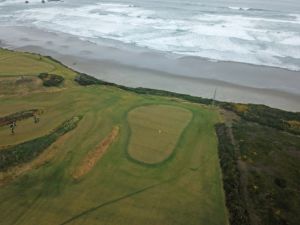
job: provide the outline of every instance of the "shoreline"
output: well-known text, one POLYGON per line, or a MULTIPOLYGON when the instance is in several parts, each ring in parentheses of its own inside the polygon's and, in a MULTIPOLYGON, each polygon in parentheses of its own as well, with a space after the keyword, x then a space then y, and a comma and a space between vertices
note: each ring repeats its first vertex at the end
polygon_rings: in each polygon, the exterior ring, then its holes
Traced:
POLYGON ((268 68, 238 63, 226 62, 214 62, 201 60, 191 57, 183 57, 175 59, 155 52, 144 52, 139 50, 125 49, 119 49, 107 46, 99 46, 93 43, 81 40, 76 37, 64 34, 38 30, 34 28, 14 27, 0 27, 0 34, 6 33, 1 39, 0 46, 13 50, 25 51, 39 54, 48 55, 77 71, 91 75, 101 80, 118 84, 130 87, 140 87, 164 90, 179 93, 208 98, 212 98, 215 90, 217 89, 217 94, 216 99, 221 101, 247 103, 261 104, 290 111, 300 111, 300 73, 276 68, 268 68), (222 68, 224 72, 223 80, 218 76, 222 75, 222 68), (255 70, 257 74, 249 76, 255 70), (215 71, 216 74, 210 74, 209 71, 215 71), (199 67, 206 65, 199 72, 199 67), (271 84, 263 84, 269 80, 271 84), (282 86, 282 81, 286 86, 282 86), (167 63, 172 63, 168 66, 167 67, 167 63), (264 71, 260 74, 257 72, 264 71), (281 84, 280 88, 277 84, 281 84))

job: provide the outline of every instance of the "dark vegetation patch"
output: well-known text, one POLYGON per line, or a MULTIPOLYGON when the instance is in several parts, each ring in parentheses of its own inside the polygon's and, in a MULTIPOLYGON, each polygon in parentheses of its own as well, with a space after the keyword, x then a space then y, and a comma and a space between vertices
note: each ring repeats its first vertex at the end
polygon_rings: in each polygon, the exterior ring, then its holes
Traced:
POLYGON ((43 81, 43 85, 47 87, 55 87, 59 86, 63 83, 64 79, 65 78, 59 75, 45 73, 41 73, 37 76, 43 81))
POLYGON ((66 121, 49 134, 29 141, 13 146, 7 148, 0 151, 0 171, 5 171, 9 168, 20 164, 28 162, 35 158, 59 138, 59 137, 72 130, 76 127, 81 118, 82 117, 74 117, 66 121))
POLYGON ((240 179, 240 173, 238 169, 237 162, 238 157, 236 154, 235 149, 230 136, 229 131, 225 124, 217 124, 215 127, 218 138, 218 147, 220 162, 221 167, 223 175, 223 185, 226 197, 226 205, 229 211, 229 219, 231 225, 249 225, 250 223, 246 205, 244 197, 242 193, 242 187, 240 179))
POLYGON ((248 197, 247 201, 251 211, 258 220, 254 224, 252 220, 252 225, 295 225, 299 224, 300 218, 300 159, 290 154, 290 150, 300 152, 300 137, 280 130, 254 123, 241 120, 243 121, 233 124, 233 132, 235 140, 238 144, 241 157, 246 166, 247 171, 245 175, 248 181, 246 189, 248 197))
POLYGON ((2 117, 0 117, 0 127, 3 126, 8 125, 14 122, 26 119, 32 117, 37 114, 41 113, 41 111, 37 109, 32 109, 30 110, 26 110, 18 112, 2 117))
POLYGON ((103 84, 107 83, 102 81, 95 78, 95 77, 84 74, 79 74, 79 75, 75 77, 75 81, 79 84, 83 86, 95 85, 99 84, 103 84))
POLYGON ((269 107, 264 105, 248 104, 221 103, 219 103, 221 107, 234 112, 245 120, 255 122, 264 125, 292 133, 296 134, 300 134, 300 112, 290 112, 282 110, 269 107))

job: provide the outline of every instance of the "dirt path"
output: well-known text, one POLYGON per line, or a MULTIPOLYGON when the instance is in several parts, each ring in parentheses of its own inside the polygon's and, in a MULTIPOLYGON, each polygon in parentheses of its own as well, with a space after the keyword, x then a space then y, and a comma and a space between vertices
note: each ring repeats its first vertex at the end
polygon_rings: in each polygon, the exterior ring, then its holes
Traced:
POLYGON ((72 176, 75 180, 79 179, 90 171, 102 157, 105 153, 109 147, 117 137, 119 133, 119 126, 115 126, 112 130, 109 135, 107 135, 101 143, 97 146, 95 150, 89 152, 85 158, 81 163, 75 170, 72 175, 72 176))

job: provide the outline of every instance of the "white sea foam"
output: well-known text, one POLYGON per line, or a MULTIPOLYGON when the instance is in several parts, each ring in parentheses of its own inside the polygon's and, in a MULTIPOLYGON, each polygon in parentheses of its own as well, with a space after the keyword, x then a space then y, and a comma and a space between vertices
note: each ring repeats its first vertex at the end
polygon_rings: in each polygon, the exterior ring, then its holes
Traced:
MULTIPOLYGON (((12 20, 18 24, 33 25, 42 28, 67 33, 91 40, 99 38, 106 38, 153 49, 187 55, 199 56, 217 60, 235 61, 263 65, 282 67, 299 70, 300 66, 293 62, 289 63, 280 59, 288 57, 295 59, 300 59, 300 15, 294 14, 284 18, 255 16, 244 14, 212 14, 201 11, 188 17, 162 16, 157 11, 128 4, 110 3, 99 3, 90 5, 85 5, 78 7, 71 7, 52 5, 45 7, 36 7, 29 9, 24 9, 14 12, 12 20), (278 31, 278 26, 282 24, 284 29, 278 31), (293 27, 293 29, 286 29, 286 27, 293 27)), ((228 7, 233 10, 247 11, 251 8, 228 7)), ((14 0, 12 2, 20 1, 14 0)))
MULTIPOLYGON (((23 5, 27 4, 25 2, 25 0, 3 0, 5 1, 0 1, 0 7, 2 6, 17 5, 23 5)), ((28 4, 27 2, 28 5, 37 4, 41 4, 41 0, 28 0, 28 4)))
POLYGON ((240 10, 247 11, 251 9, 252 8, 244 7, 231 6, 227 7, 232 10, 240 10))

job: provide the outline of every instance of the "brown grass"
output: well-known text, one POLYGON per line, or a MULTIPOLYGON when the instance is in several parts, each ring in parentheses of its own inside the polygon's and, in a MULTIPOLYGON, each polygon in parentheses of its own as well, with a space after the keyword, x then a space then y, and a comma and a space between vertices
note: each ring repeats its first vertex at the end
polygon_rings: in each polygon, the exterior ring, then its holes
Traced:
POLYGON ((77 180, 79 179, 88 173, 96 164, 102 157, 105 153, 114 140, 116 139, 119 133, 119 126, 115 126, 112 130, 109 135, 107 135, 103 141, 97 146, 95 150, 89 152, 86 157, 82 160, 81 164, 76 168, 72 175, 73 178, 77 180))
POLYGON ((296 129, 300 129, 300 121, 292 120, 290 121, 288 121, 288 123, 291 127, 296 129))

